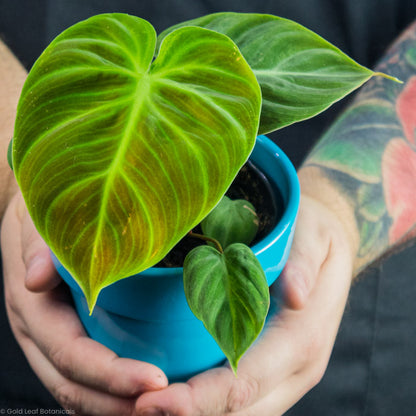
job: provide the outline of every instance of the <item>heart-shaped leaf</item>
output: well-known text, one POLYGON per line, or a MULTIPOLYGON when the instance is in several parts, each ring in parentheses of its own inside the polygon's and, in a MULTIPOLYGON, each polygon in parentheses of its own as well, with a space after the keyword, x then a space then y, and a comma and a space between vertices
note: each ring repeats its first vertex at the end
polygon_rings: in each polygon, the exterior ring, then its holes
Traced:
POLYGON ((218 344, 228 359, 232 368, 236 372, 239 359, 259 335, 264 325, 270 302, 269 290, 265 275, 259 262, 250 248, 243 244, 238 243, 228 246, 223 254, 209 246, 199 246, 192 250, 187 256, 184 263, 184 288, 188 303, 195 316, 200 319, 218 344))
POLYGON ((176 25, 159 35, 159 42, 172 30, 184 26, 195 26, 204 27, 228 35, 237 45, 256 75, 262 90, 263 104, 259 133, 266 133, 307 118, 314 116, 358 87, 374 75, 372 71, 358 64, 338 49, 313 32, 293 21, 275 16, 262 14, 250 14, 225 12, 208 15, 176 25))
POLYGON ((150 267, 163 258, 170 249, 216 205, 251 152, 255 142, 261 104, 261 93, 255 76, 235 45, 228 37, 213 31, 195 27, 176 30, 165 38, 155 59, 156 34, 152 26, 143 19, 123 14, 107 14, 92 17, 69 28, 55 39, 36 62, 27 79, 19 102, 13 147, 13 161, 15 174, 36 227, 47 243, 81 286, 92 310, 100 290, 109 284, 150 267))
POLYGON ((248 245, 251 243, 256 235, 259 225, 259 220, 254 207, 251 203, 243 199, 232 200, 225 195, 219 203, 208 215, 201 223, 202 230, 205 235, 218 241, 224 249, 232 243, 242 243, 248 245))

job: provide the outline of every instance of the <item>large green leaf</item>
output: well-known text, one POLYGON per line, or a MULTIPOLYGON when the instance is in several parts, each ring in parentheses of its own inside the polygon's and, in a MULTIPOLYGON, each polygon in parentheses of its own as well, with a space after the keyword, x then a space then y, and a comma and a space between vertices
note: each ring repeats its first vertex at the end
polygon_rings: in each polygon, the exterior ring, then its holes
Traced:
POLYGON ((85 294, 91 310, 101 289, 111 283, 152 266, 164 257, 169 250, 217 204, 253 148, 258 127, 261 102, 261 92, 255 77, 234 43, 224 35, 200 27, 178 29, 166 37, 155 60, 156 33, 149 23, 137 17, 121 14, 107 14, 96 16, 72 26, 56 38, 36 62, 26 81, 19 104, 13 146, 13 162, 16 176, 37 229, 64 265, 79 283, 85 294))
POLYGON ((358 64, 332 45, 313 32, 290 20, 270 15, 234 13, 227 12, 212 14, 185 22, 168 29, 159 36, 159 43, 171 31, 183 26, 195 26, 204 27, 228 35, 237 45, 255 73, 261 87, 263 96, 263 105, 259 133, 266 133, 304 119, 310 118, 320 112, 358 87, 374 75, 372 71, 358 64))
POLYGON ((200 319, 221 348, 228 359, 235 373, 239 359, 255 340, 263 328, 269 307, 270 299, 269 290, 264 272, 259 262, 249 247, 239 242, 228 246, 223 253, 209 246, 199 246, 192 250, 187 256, 184 263, 184 288, 188 303, 195 316, 200 319))

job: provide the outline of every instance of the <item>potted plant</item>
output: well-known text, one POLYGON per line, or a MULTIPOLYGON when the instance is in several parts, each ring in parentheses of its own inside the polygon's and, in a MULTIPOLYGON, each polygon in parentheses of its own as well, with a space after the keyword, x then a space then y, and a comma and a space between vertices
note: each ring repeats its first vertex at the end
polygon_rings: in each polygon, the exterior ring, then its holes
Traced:
POLYGON ((283 267, 291 243, 299 198, 299 191, 294 170, 282 152, 266 138, 257 136, 313 116, 363 83, 376 74, 356 63, 320 37, 292 21, 268 15, 228 13, 213 14, 172 27, 157 37, 151 24, 137 17, 118 13, 94 16, 65 30, 47 47, 30 72, 21 94, 11 149, 12 166, 34 224, 51 249, 58 270, 71 287, 79 314, 89 333, 118 353, 158 364, 172 379, 182 378, 220 362, 226 356, 235 372, 240 358, 260 333, 269 309, 269 286, 283 267), (263 240, 250 249, 247 244, 257 217, 250 205, 222 198, 249 157, 282 195, 285 210, 280 221, 263 240), (212 244, 195 247, 185 258, 184 268, 154 268, 190 230, 202 222, 205 235, 192 235, 212 244), (233 238, 223 238, 224 228, 233 238), (76 292, 81 292, 85 299, 78 299, 76 292), (227 247, 222 247, 218 240, 226 241, 227 247))

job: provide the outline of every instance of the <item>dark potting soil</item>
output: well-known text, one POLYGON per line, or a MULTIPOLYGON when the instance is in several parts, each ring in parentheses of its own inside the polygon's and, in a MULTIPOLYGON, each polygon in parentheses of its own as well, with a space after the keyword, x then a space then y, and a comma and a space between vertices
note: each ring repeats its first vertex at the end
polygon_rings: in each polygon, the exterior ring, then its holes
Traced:
MULTIPOLYGON (((252 246, 263 239, 277 223, 282 214, 283 206, 283 202, 280 192, 271 184, 267 178, 250 160, 242 168, 236 177, 226 194, 231 200, 240 199, 244 199, 252 203, 259 218, 259 228, 256 236, 254 240, 251 244, 252 246)), ((188 252, 198 246, 206 243, 202 240, 188 236, 185 236, 165 257, 162 261, 158 263, 155 267, 182 267, 185 258, 188 252)), ((200 226, 197 226, 193 231, 196 233, 202 233, 200 226)))

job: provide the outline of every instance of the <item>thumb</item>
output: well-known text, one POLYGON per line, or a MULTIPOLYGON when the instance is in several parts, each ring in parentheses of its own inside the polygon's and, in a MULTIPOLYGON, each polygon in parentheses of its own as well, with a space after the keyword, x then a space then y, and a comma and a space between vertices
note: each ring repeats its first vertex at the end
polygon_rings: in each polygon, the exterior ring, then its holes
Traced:
POLYGON ((304 196, 301 201, 295 234, 290 254, 288 260, 279 280, 283 298, 285 305, 289 308, 297 310, 305 308, 309 295, 313 289, 318 278, 319 272, 327 257, 330 249, 330 236, 327 230, 326 222, 321 220, 329 216, 323 216, 325 208, 319 203, 312 199, 304 196))
POLYGON ((22 227, 21 235, 22 253, 22 257, 26 268, 25 285, 27 289, 34 292, 38 292, 50 290, 54 288, 59 284, 61 280, 56 271, 51 258, 49 248, 38 233, 26 208, 23 198, 19 194, 17 204, 18 204, 17 211, 22 227))

